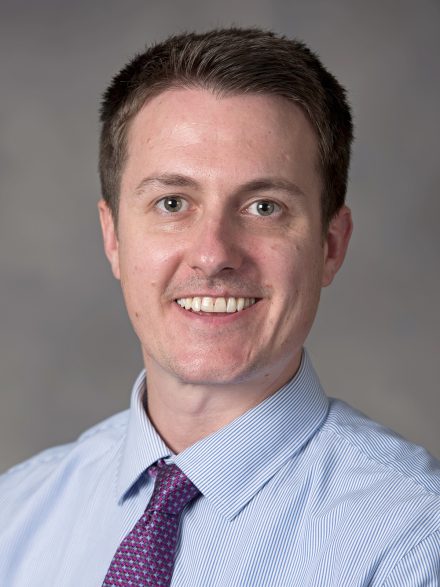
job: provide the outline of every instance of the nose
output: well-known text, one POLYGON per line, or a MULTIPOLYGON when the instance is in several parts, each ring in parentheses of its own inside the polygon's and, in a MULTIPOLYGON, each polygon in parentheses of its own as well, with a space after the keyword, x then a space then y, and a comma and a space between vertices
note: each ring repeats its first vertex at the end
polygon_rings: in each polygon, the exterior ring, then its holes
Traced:
POLYGON ((206 277, 213 277, 218 275, 225 271, 236 270, 240 268, 243 262, 243 252, 240 243, 239 227, 235 225, 234 221, 225 214, 219 215, 207 215, 199 220, 195 231, 193 231, 187 257, 187 261, 191 268, 198 272, 206 277))

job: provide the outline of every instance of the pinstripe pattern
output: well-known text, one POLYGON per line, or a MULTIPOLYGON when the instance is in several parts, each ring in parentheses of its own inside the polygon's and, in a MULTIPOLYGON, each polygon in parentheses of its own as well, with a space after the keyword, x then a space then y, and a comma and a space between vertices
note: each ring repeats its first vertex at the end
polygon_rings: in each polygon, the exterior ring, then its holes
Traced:
POLYGON ((134 385, 130 411, 117 415, 87 432, 75 443, 46 451, 0 477, 0 586, 11 587, 48 586, 67 587, 100 587, 117 546, 138 520, 151 496, 153 484, 144 471, 159 458, 176 463, 203 494, 184 511, 178 553, 171 585, 175 587, 423 587, 440 587, 440 466, 429 454, 361 415, 341 401, 327 399, 305 353, 298 375, 283 389, 218 432, 206 438, 176 456, 169 451, 150 424, 142 408, 145 379, 142 373, 134 385))

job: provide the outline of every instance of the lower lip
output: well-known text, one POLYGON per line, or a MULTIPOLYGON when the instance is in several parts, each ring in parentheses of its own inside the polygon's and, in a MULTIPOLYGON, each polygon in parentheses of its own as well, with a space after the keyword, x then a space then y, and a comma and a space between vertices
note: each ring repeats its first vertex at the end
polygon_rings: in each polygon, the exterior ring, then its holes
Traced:
POLYGON ((194 312, 190 310, 186 310, 174 301, 173 305, 180 314, 192 320, 194 320, 204 324, 224 325, 252 315, 253 311, 260 302, 259 301, 246 308, 238 312, 226 313, 218 313, 194 312))

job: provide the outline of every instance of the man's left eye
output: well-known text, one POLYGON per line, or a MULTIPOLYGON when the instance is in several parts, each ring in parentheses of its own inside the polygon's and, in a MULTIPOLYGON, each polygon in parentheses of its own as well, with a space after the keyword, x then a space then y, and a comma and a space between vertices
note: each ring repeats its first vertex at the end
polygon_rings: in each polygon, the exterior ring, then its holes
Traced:
POLYGON ((265 200, 260 200, 251 204, 247 209, 250 213, 255 215, 262 216, 270 216, 280 211, 280 206, 274 202, 265 200))

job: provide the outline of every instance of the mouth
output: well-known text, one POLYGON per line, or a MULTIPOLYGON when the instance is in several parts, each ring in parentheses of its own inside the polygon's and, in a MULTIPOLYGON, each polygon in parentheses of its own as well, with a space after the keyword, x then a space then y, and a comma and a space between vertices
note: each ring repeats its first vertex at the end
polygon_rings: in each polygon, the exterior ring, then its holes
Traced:
POLYGON ((201 297, 198 296, 192 297, 179 298, 174 301, 185 310, 200 313, 230 313, 230 314, 242 311, 257 303, 260 299, 247 297, 217 297, 205 296, 201 297))

